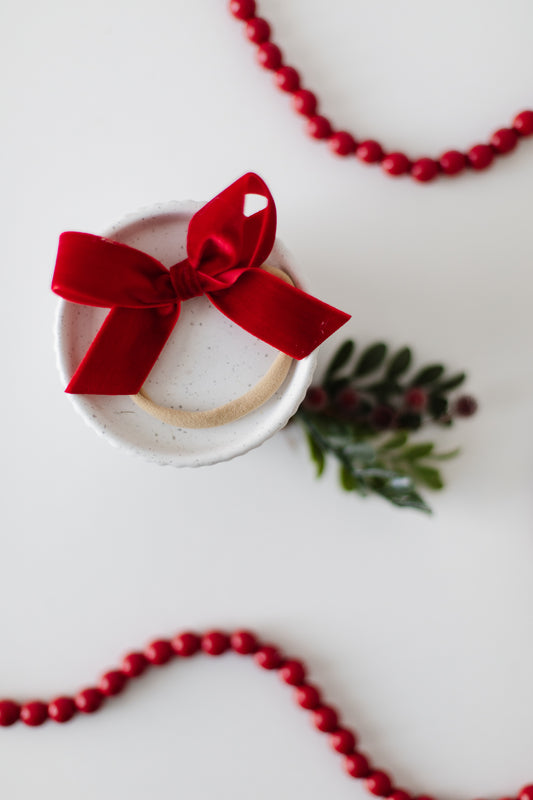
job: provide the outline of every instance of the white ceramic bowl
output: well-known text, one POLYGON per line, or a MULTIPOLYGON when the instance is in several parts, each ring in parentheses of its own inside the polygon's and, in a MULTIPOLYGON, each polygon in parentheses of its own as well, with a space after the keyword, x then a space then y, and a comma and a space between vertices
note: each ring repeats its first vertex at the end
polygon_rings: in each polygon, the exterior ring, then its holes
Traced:
MULTIPOLYGON (((312 354, 301 361, 294 361, 282 386, 264 405, 239 420, 218 427, 198 430, 173 427, 153 418, 138 408, 128 396, 69 395, 75 407, 89 425, 112 444, 160 465, 199 466, 227 460, 255 448, 284 426, 299 406, 312 379, 316 364, 316 355, 312 354)), ((276 350, 251 336, 225 317, 203 296, 183 302, 179 320, 145 384, 148 394, 156 402, 196 411, 214 408, 243 394, 262 377, 278 354, 276 350)), ((147 252, 168 267, 186 257, 186 235, 189 219, 203 204, 187 201, 160 204, 128 216, 105 233, 107 237, 147 252)), ((56 322, 56 349, 62 384, 66 386, 106 316, 107 311, 60 300, 56 322)), ((298 280, 287 253, 277 240, 267 263, 286 271, 298 280)))

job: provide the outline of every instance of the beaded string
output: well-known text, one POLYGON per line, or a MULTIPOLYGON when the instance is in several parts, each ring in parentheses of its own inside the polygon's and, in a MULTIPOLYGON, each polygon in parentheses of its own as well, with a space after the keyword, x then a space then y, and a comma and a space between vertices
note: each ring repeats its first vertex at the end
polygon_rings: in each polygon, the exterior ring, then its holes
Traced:
MULTIPOLYGON (((403 789, 396 787, 388 773, 372 765, 369 757, 358 749, 358 739, 355 733, 343 725, 336 709, 324 702, 319 687, 307 681, 307 670, 302 661, 286 657, 274 646, 262 643, 250 631, 240 630, 230 635, 220 631, 211 631, 201 635, 189 631, 178 634, 173 639, 155 639, 142 651, 131 652, 124 657, 119 668, 104 673, 96 686, 84 689, 73 697, 60 696, 48 703, 36 700, 22 704, 9 700, 0 700, 0 726, 9 727, 19 720, 31 727, 41 726, 48 718, 60 724, 69 721, 78 713, 91 714, 99 710, 107 700, 121 693, 130 681, 142 675, 150 666, 159 667, 177 659, 189 658, 199 652, 215 658, 229 651, 251 658, 260 668, 277 673, 282 682, 293 688, 295 704, 310 712, 312 725, 320 732, 328 735, 330 747, 342 757, 344 769, 350 777, 364 780, 365 787, 370 794, 390 800, 434 800, 427 796, 414 797, 403 789)), ((521 789, 515 798, 504 798, 501 800, 533 800, 533 783, 521 789)))
POLYGON ((385 173, 394 177, 408 174, 419 182, 428 182, 440 175, 454 176, 469 168, 480 171, 490 167, 496 156, 504 155, 514 150, 521 138, 533 135, 533 110, 522 111, 514 118, 511 127, 501 128, 494 132, 488 144, 477 144, 464 153, 457 150, 449 150, 437 159, 423 157, 412 160, 400 151, 387 152, 377 140, 369 139, 359 141, 348 131, 336 130, 329 119, 319 113, 317 95, 301 86, 301 76, 295 68, 284 64, 282 51, 271 39, 271 26, 265 19, 255 15, 257 9, 255 0, 229 0, 230 13, 237 19, 245 23, 245 34, 249 41, 257 45, 256 60, 264 68, 273 72, 275 85, 282 91, 292 95, 292 105, 295 111, 307 118, 306 131, 310 137, 327 142, 331 151, 339 157, 354 156, 366 164, 380 164, 385 173))

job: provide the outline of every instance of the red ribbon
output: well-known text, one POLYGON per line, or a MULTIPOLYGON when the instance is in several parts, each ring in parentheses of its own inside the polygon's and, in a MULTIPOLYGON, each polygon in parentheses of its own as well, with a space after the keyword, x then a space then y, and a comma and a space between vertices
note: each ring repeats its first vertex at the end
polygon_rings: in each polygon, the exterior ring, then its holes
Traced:
POLYGON ((305 357, 349 319, 349 315, 326 304, 260 268, 270 254, 275 239, 276 213, 274 201, 265 183, 255 174, 249 173, 239 179, 199 210, 190 220, 187 237, 187 258, 168 269, 151 256, 128 246, 86 233, 68 232, 61 234, 52 285, 53 291, 68 301, 111 310, 66 389, 70 393, 118 395, 138 393, 150 372, 178 319, 181 301, 204 294, 222 313, 249 333, 296 359, 305 357), (268 202, 264 209, 248 217, 243 214, 246 194, 261 195, 268 202))

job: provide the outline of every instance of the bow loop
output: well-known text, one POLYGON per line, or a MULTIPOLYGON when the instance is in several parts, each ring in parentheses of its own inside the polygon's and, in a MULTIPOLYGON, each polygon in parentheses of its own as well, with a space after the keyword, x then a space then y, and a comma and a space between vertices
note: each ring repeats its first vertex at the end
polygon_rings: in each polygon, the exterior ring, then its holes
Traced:
POLYGON ((273 197, 260 177, 250 172, 242 177, 199 210, 190 220, 187 236, 187 258, 167 270, 165 266, 147 254, 123 244, 85 233, 69 232, 61 234, 52 286, 53 291, 71 302, 112 309, 67 387, 67 392, 94 394, 136 394, 141 388, 178 320, 181 302, 204 294, 227 317, 245 330, 294 358, 302 359, 349 319, 347 315, 259 268, 269 256, 275 240, 276 212, 273 197), (247 217, 244 207, 247 194, 258 194, 266 200, 266 207, 247 217))

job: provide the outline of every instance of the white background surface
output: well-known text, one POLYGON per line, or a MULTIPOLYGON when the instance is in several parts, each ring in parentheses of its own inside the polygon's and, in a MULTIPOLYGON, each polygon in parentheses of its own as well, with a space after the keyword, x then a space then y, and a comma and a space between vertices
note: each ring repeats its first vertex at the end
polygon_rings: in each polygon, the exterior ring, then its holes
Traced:
MULTIPOLYGON (((512 795, 533 778, 532 460, 531 306, 533 142, 486 172, 423 187, 329 155, 327 148, 305 138, 286 98, 274 90, 223 1, 10 2, 2 5, 2 311, 0 321, 4 390, 2 394, 3 521, 0 542, 0 693, 23 700, 71 692, 91 683, 127 650, 186 627, 249 626, 307 660, 313 677, 359 732, 364 750, 409 790, 448 799, 512 795), (278 203, 280 235, 297 259, 312 291, 354 313, 348 331, 363 343, 378 338, 415 345, 420 361, 440 359, 471 372, 470 388, 483 402, 478 418, 442 435, 444 445, 463 444, 464 455, 446 468, 450 488, 432 500, 437 514, 429 518, 339 493, 333 475, 317 485, 299 437, 281 433, 250 455, 216 467, 191 472, 153 467, 105 445, 75 414, 57 378, 51 334, 56 299, 49 290, 58 234, 66 228, 100 232, 128 211, 162 200, 210 197, 250 168, 264 176, 278 203)), ((363 798, 363 789, 349 779, 273 674, 260 673, 244 660, 227 657, 216 662, 202 659, 154 672, 96 716, 33 730, 20 725, 0 732, 1 791, 9 800, 172 797, 203 798, 363 798)), ((278 40, 339 125, 415 156, 471 146, 531 104, 533 6, 526 0, 445 3, 342 0, 329 2, 263 0, 260 8, 274 25, 278 40)))

